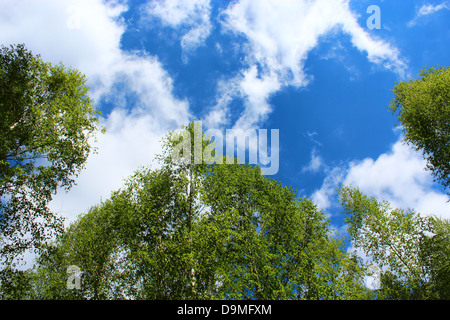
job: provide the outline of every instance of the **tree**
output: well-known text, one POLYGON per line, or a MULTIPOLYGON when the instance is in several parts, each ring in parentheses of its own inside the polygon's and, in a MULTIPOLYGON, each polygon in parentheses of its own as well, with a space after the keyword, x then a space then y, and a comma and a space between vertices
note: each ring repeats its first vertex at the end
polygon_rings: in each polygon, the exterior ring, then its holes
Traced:
POLYGON ((450 68, 443 67, 439 68, 434 67, 427 70, 423 69, 419 74, 420 78, 415 80, 405 81, 396 84, 393 91, 395 96, 389 107, 396 114, 403 129, 404 137, 404 141, 414 146, 417 150, 421 150, 427 162, 427 168, 431 170, 436 179, 446 188, 450 188, 450 68))
POLYGON ((117 259, 113 259, 117 247, 116 234, 113 230, 109 201, 100 206, 95 206, 69 226, 66 232, 59 235, 56 242, 60 245, 48 244, 41 250, 36 262, 39 267, 29 270, 30 276, 28 297, 32 299, 104 299, 113 297, 112 292, 117 281, 117 259), (76 266, 82 270, 81 276, 83 285, 80 289, 69 290, 67 283, 69 279, 68 269, 72 266, 76 266))
POLYGON ((429 224, 429 229, 433 231, 422 239, 421 248, 421 258, 427 269, 427 272, 430 276, 430 281, 432 284, 431 298, 436 299, 450 300, 450 221, 434 217, 430 217, 429 224))
POLYGON ((366 196, 359 189, 345 186, 339 190, 340 201, 347 216, 346 220, 353 245, 356 249, 360 249, 366 256, 369 264, 376 266, 381 282, 376 296, 380 299, 448 299, 449 295, 450 261, 449 254, 449 221, 431 217, 424 217, 412 210, 393 209, 387 201, 379 202, 375 198, 366 196))
POLYGON ((84 165, 88 156, 92 150, 90 140, 98 129, 98 113, 88 95, 88 88, 86 84, 86 77, 76 70, 66 68, 62 64, 54 65, 42 61, 39 55, 34 55, 22 45, 6 47, 2 46, 0 50, 0 155, 0 255, 5 265, 14 267, 13 261, 28 249, 36 249, 63 229, 62 219, 50 211, 47 205, 59 187, 69 189, 73 184, 76 177, 84 165))
MULTIPOLYGON (((278 182, 263 176, 259 167, 248 165, 194 163, 195 150, 191 142, 183 151, 185 157, 176 157, 173 152, 184 139, 192 139, 196 128, 192 122, 185 130, 189 134, 181 136, 175 132, 169 133, 164 142, 164 151, 159 157, 161 164, 160 169, 140 168, 129 178, 121 189, 113 192, 110 198, 83 215, 53 244, 40 256, 32 286, 41 297, 132 299, 345 299, 363 297, 367 292, 362 283, 362 273, 357 262, 345 252, 339 239, 333 238, 325 215, 307 198, 297 198, 294 191, 278 182), (71 292, 66 287, 64 270, 70 265, 77 265, 83 271, 81 291, 71 292)), ((211 143, 202 133, 202 152, 211 143)))

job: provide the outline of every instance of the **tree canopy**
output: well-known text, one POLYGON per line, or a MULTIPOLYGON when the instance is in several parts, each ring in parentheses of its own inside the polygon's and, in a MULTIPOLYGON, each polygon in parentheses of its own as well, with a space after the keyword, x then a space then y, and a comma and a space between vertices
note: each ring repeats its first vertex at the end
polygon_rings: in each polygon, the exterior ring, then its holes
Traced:
POLYGON ((367 263, 377 271, 380 282, 378 290, 378 299, 415 299, 419 300, 430 299, 450 299, 450 293, 450 257, 449 253, 450 247, 450 225, 448 220, 444 220, 431 216, 424 217, 412 210, 405 210, 394 208, 386 201, 381 202, 372 197, 365 195, 357 188, 345 186, 339 190, 340 200, 344 212, 347 216, 346 220, 354 249, 360 249, 368 258, 367 263))
POLYGON ((433 174, 436 180, 440 182, 446 189, 450 188, 450 67, 433 67, 428 69, 424 68, 419 74, 420 78, 400 82, 396 84, 393 91, 395 95, 389 109, 396 113, 404 134, 404 141, 412 145, 418 150, 422 151, 424 156, 427 161, 427 167, 433 174))
MULTIPOLYGON (((325 215, 310 199, 297 197, 296 192, 277 181, 265 177, 258 166, 197 163, 185 160, 194 157, 194 147, 186 157, 174 157, 173 150, 180 141, 179 136, 171 132, 164 141, 164 152, 160 156, 160 168, 141 168, 129 177, 122 188, 113 192, 110 198, 95 206, 76 220, 52 243, 47 245, 38 257, 36 267, 14 275, 2 284, 2 296, 36 299, 325 299, 449 299, 449 222, 433 217, 423 217, 413 211, 392 208, 388 202, 380 202, 361 193, 358 189, 345 186, 339 190, 339 197, 346 220, 352 251, 345 246, 345 239, 335 233, 325 215), (81 270, 81 286, 77 289, 68 286, 68 271, 73 265, 81 270), (376 276, 380 281, 379 287, 369 289, 366 282, 368 276, 376 276)), ((204 137, 203 149, 213 142, 204 137)), ((193 135, 194 123, 185 128, 193 135)))
POLYGON ((98 113, 87 94, 86 77, 76 70, 67 68, 61 64, 53 65, 42 60, 39 55, 34 55, 22 45, 7 47, 2 46, 0 50, 0 153, 0 262, 12 268, 14 260, 26 250, 39 247, 41 243, 53 238, 54 233, 62 231, 62 219, 48 209, 48 204, 59 187, 68 189, 72 186, 77 175, 83 167, 92 149, 90 140, 98 129, 98 113))
MULTIPOLYGON (((34 279, 32 289, 37 298, 180 299, 340 299, 361 298, 368 294, 357 261, 344 253, 342 239, 333 236, 324 214, 311 200, 297 197, 294 191, 262 175, 260 168, 247 165, 219 165, 197 164, 180 161, 171 157, 171 150, 176 143, 170 134, 165 142, 166 152, 160 157, 162 166, 158 169, 142 168, 127 180, 123 188, 113 193, 111 198, 92 208, 78 219, 40 258, 37 269, 31 273, 34 279), (66 269, 71 265, 76 265, 82 270, 83 287, 79 290, 68 290, 66 269)), ((205 139, 204 147, 211 143, 205 139)), ((193 130, 192 124, 187 130, 193 130)))

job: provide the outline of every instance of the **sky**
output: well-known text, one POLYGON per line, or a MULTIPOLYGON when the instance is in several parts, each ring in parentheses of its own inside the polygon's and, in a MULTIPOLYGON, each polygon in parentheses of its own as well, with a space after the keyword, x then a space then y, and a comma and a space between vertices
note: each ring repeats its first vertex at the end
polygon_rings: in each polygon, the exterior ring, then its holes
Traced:
POLYGON ((67 193, 59 191, 50 206, 70 222, 122 186, 125 179, 141 166, 158 166, 153 157, 161 151, 160 139, 168 132, 199 118, 205 129, 266 129, 279 131, 279 148, 271 148, 279 156, 279 169, 275 175, 267 176, 294 188, 299 197, 309 197, 323 210, 336 230, 345 228, 336 195, 336 188, 343 184, 359 187, 365 193, 404 209, 413 208, 422 214, 450 218, 450 205, 443 189, 424 168, 425 164, 421 153, 402 143, 402 132, 394 115, 388 110, 395 82, 417 78, 417 73, 426 66, 450 66, 450 1, 412 0, 249 0, 231 1, 211 0, 124 1, 78 0, 0 0, 0 44, 6 45, 22 43, 45 60, 77 69, 87 76, 90 95, 101 112, 101 123, 107 131, 94 142, 98 152, 90 156, 74 187, 67 193))

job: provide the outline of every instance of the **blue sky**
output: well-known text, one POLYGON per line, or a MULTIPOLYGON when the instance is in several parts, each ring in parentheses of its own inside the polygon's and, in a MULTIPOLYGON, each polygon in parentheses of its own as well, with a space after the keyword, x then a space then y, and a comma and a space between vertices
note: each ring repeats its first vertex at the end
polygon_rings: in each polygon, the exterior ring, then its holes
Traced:
POLYGON ((370 195, 391 201, 394 206, 415 209, 424 214, 435 214, 450 218, 450 205, 441 187, 434 183, 430 173, 423 170, 425 164, 420 154, 401 143, 401 130, 395 128, 396 119, 388 110, 395 82, 412 78, 425 66, 450 66, 450 2, 422 0, 339 0, 297 1, 243 0, 239 1, 191 0, 150 1, 144 0, 115 1, 85 0, 1 0, 0 8, 0 40, 1 44, 23 43, 46 60, 56 63, 60 61, 86 74, 96 106, 103 112, 102 121, 108 132, 96 141, 98 154, 91 156, 75 187, 68 193, 58 193, 51 206, 70 220, 121 186, 123 180, 140 166, 150 164, 160 148, 159 140, 166 133, 193 119, 201 119, 206 128, 230 129, 235 128, 280 129, 279 172, 273 177, 296 189, 299 196, 310 196, 329 216, 337 230, 344 225, 337 205, 335 188, 343 183, 357 186, 370 195), (371 4, 380 7, 381 29, 369 29, 366 22, 372 14, 366 10, 371 4))

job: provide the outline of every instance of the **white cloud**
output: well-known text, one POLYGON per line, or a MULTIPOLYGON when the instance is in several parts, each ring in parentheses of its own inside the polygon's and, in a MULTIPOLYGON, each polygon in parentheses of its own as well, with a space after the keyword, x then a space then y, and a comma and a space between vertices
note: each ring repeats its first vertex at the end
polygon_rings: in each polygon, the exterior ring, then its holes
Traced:
MULTIPOLYGON (((304 69, 304 63, 310 51, 317 46, 321 38, 330 32, 342 32, 351 36, 351 42, 358 50, 367 55, 369 61, 393 71, 403 77, 407 68, 406 63, 397 49, 387 42, 374 37, 366 30, 358 24, 357 17, 350 9, 347 0, 286 1, 266 0, 242 0, 231 4, 222 14, 224 28, 231 33, 245 37, 248 42, 244 45, 247 66, 243 68, 241 79, 241 94, 245 96, 245 109, 238 123, 238 127, 251 127, 263 120, 273 110, 267 101, 271 95, 285 86, 306 86, 310 80, 304 69), (259 90, 245 90, 253 87, 259 90)), ((216 106, 213 112, 218 112, 216 106)), ((235 85, 233 80, 230 85, 235 85)))
POLYGON ((151 1, 145 6, 145 19, 152 17, 158 17, 164 25, 177 29, 183 30, 186 28, 190 29, 181 38, 181 45, 184 53, 189 54, 202 45, 209 35, 211 31, 212 27, 210 20, 211 9, 210 6, 210 0, 167 0, 161 1, 151 1))
POLYGON ((443 9, 449 9, 448 5, 445 2, 438 5, 434 5, 428 4, 430 5, 424 5, 419 9, 418 14, 419 16, 428 15, 432 14, 443 9))
POLYGON ((310 161, 307 165, 302 168, 302 172, 310 172, 315 173, 319 171, 324 165, 322 157, 320 155, 319 156, 316 148, 313 148, 312 152, 311 153, 311 157, 310 161))
POLYGON ((377 199, 389 201, 394 208, 412 209, 424 215, 435 215, 446 218, 450 218, 450 204, 446 195, 433 189, 433 178, 429 171, 424 170, 426 164, 421 155, 399 140, 392 147, 390 151, 381 155, 377 159, 367 158, 361 161, 353 161, 346 167, 337 167, 330 171, 321 188, 314 193, 312 197, 322 209, 326 210, 332 206, 336 192, 336 188, 341 184, 357 187, 364 193, 377 199))
POLYGON ((369 158, 359 162, 351 163, 348 173, 343 183, 347 185, 351 185, 358 186, 362 192, 375 196, 378 199, 384 199, 390 201, 393 207, 408 209, 406 208, 412 208, 424 215, 428 215, 433 214, 447 218, 450 218, 450 206, 446 195, 437 191, 433 190, 433 179, 431 173, 425 170, 426 163, 421 154, 399 141, 393 145, 392 150, 388 153, 383 154, 375 161, 369 158))
POLYGON ((103 124, 108 130, 107 134, 98 137, 98 153, 89 157, 85 168, 76 180, 77 185, 66 194, 61 191, 51 203, 51 208, 67 218, 69 223, 79 214, 86 211, 92 205, 98 204, 102 200, 109 198, 111 191, 120 189, 123 184, 123 180, 132 174, 138 167, 150 165, 154 168, 154 154, 161 152, 160 140, 166 128, 161 126, 156 118, 149 115, 127 115, 126 111, 117 109, 112 112, 108 118, 103 120, 103 124))
POLYGON ((189 105, 186 101, 175 98, 172 94, 173 87, 172 80, 157 59, 143 53, 130 53, 121 50, 121 37, 126 28, 120 15, 127 10, 126 2, 94 0, 44 0, 40 1, 28 0, 1 0, 0 5, 0 43, 7 44, 23 43, 35 53, 40 53, 43 59, 55 63, 61 62, 76 69, 87 75, 90 94, 97 102, 104 98, 113 107, 113 111, 101 120, 108 133, 98 136, 98 154, 91 155, 85 168, 76 180, 77 184, 67 194, 60 192, 52 203, 52 208, 71 220, 91 206, 110 196, 111 191, 121 186, 123 180, 141 165, 147 165, 151 163, 156 152, 160 151, 160 138, 169 130, 174 129, 190 120, 189 105), (133 95, 132 100, 126 98, 133 95))
POLYGON ((444 3, 434 5, 432 4, 426 4, 422 5, 417 12, 415 17, 408 23, 409 28, 410 27, 414 26, 417 22, 417 20, 424 16, 430 15, 435 13, 444 9, 450 10, 450 6, 448 1, 442 2, 444 3))
POLYGON ((203 117, 206 127, 211 128, 218 128, 225 125, 229 125, 230 121, 229 116, 229 105, 232 100, 239 95, 239 84, 240 80, 239 76, 234 78, 225 80, 223 79, 218 80, 216 90, 216 105, 212 107, 204 117, 203 117))
POLYGON ((275 77, 269 73, 260 75, 258 73, 257 67, 254 65, 244 72, 239 85, 239 91, 241 96, 244 100, 245 109, 241 116, 233 127, 238 128, 247 129, 253 127, 256 123, 261 123, 270 112, 272 108, 268 102, 270 95, 276 92, 280 89, 281 85, 277 77, 275 77))
POLYGON ((316 190, 311 196, 312 201, 321 209, 325 211, 337 203, 333 203, 334 199, 336 195, 337 188, 340 184, 345 176, 345 170, 339 167, 334 168, 329 170, 325 179, 320 189, 316 190))
MULTIPOLYGON (((318 206, 326 212, 333 208, 338 210, 337 195, 337 188, 342 185, 357 187, 366 195, 373 196, 379 201, 385 200, 390 202, 392 208, 413 209, 423 216, 434 215, 446 219, 450 219, 450 204, 446 195, 433 189, 433 179, 430 172, 424 170, 426 163, 423 159, 421 154, 415 151, 399 139, 388 152, 382 154, 376 159, 368 158, 358 161, 353 161, 345 165, 335 167, 329 171, 321 187, 312 194, 311 198, 318 206)), ((367 266, 372 265, 372 257, 365 254, 361 248, 355 248, 353 242, 347 250, 359 256, 367 266)), ((364 283, 370 289, 377 289, 379 285, 379 279, 376 274, 364 277, 364 283)), ((344 233, 348 225, 343 224, 339 230, 344 233)))
POLYGON ((118 44, 125 27, 119 16, 128 8, 119 2, 104 2, 97 0, 64 1, 52 0, 45 0, 41 1, 25 0, 19 1, 5 0, 0 2, 0 40, 2 44, 25 43, 31 49, 40 54, 44 60, 56 63, 62 62, 67 66, 71 66, 89 75, 92 85, 96 79, 104 84, 113 71, 109 71, 110 67, 116 64, 121 58, 121 53, 118 44))

